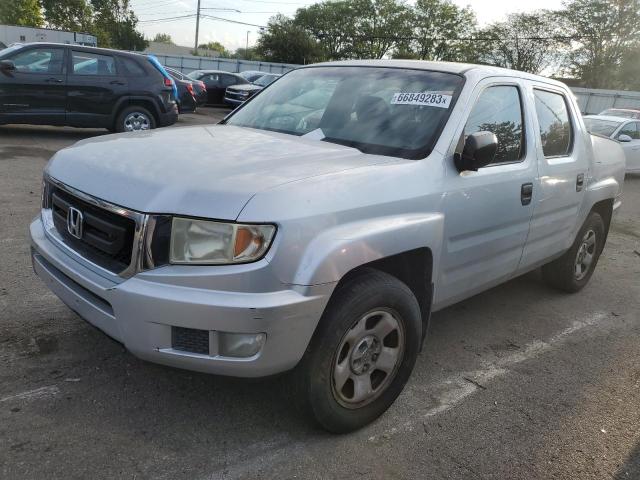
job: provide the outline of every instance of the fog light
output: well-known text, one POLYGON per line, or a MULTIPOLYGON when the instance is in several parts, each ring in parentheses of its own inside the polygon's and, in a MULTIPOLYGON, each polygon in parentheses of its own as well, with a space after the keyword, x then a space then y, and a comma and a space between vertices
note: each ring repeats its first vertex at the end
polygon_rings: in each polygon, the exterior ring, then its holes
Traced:
POLYGON ((255 355, 260 351, 264 344, 266 339, 266 334, 262 333, 253 334, 235 333, 219 332, 219 355, 227 357, 250 357, 255 355))

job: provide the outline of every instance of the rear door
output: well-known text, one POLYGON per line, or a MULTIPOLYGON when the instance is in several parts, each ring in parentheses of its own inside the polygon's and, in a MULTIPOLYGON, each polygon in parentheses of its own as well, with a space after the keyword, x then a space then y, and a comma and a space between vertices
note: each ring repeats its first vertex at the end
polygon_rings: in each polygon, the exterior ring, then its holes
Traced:
POLYGON ((543 263, 567 250, 571 245, 580 226, 581 212, 584 196, 589 181, 590 135, 579 135, 579 111, 563 89, 548 84, 533 84, 530 92, 535 108, 535 122, 534 133, 538 145, 536 151, 538 159, 540 178, 539 195, 536 199, 529 237, 524 252, 520 270, 525 271, 543 263))
POLYGON ((630 142, 621 142, 620 144, 625 152, 626 160, 626 170, 635 172, 640 171, 640 122, 634 121, 624 125, 617 134, 617 138, 621 135, 627 135, 633 140, 630 142))
POLYGON ((120 98, 128 94, 128 85, 127 78, 124 73, 119 71, 115 56, 111 55, 71 48, 69 63, 67 113, 67 122, 71 125, 93 127, 110 127, 115 106, 120 98))
POLYGON ((10 122, 63 125, 65 121, 66 87, 65 64, 65 47, 51 46, 37 46, 20 50, 5 59, 13 61, 15 65, 15 70, 0 72, 0 113, 10 122))
POLYGON ((452 161, 448 168, 444 200, 445 222, 445 249, 442 260, 441 276, 438 285, 436 303, 443 306, 453 303, 508 279, 515 273, 526 241, 533 208, 532 201, 536 194, 534 187, 537 176, 535 145, 531 136, 531 115, 524 100, 526 91, 521 80, 516 78, 491 78, 480 82, 476 88, 472 105, 459 137, 456 153, 460 153, 466 137, 475 132, 492 131, 498 139, 498 150, 494 162, 476 172, 457 172, 452 161))
POLYGON ((216 73, 211 73, 203 75, 200 79, 203 83, 204 81, 207 91, 209 104, 221 104, 223 101, 223 97, 225 89, 221 85, 220 74, 216 73))

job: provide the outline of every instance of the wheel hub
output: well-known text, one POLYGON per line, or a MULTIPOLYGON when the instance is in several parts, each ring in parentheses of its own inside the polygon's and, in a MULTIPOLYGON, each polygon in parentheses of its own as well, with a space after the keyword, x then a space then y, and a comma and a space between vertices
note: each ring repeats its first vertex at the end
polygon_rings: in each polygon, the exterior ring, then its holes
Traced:
POLYGON ((358 342, 352 352, 350 362, 350 366, 351 370, 354 374, 359 375, 371 371, 379 357, 381 350, 381 341, 374 335, 367 335, 358 342))

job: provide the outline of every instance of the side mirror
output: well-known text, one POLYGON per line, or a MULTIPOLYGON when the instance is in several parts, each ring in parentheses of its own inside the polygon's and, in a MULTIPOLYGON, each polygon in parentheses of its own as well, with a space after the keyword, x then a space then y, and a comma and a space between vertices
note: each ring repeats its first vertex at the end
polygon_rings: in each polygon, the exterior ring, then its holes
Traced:
POLYGON ((15 71, 16 69, 14 62, 11 60, 3 60, 1 61, 0 62, 0 71, 7 72, 11 71, 15 71))
POLYGON ((493 162, 498 148, 498 140, 494 133, 486 131, 481 131, 469 135, 466 139, 462 153, 457 153, 454 157, 455 165, 460 172, 465 171, 477 171, 478 169, 488 165, 493 162))
POLYGON ((633 140, 630 136, 625 134, 622 134, 618 136, 618 141, 622 143, 627 143, 632 141, 633 140))

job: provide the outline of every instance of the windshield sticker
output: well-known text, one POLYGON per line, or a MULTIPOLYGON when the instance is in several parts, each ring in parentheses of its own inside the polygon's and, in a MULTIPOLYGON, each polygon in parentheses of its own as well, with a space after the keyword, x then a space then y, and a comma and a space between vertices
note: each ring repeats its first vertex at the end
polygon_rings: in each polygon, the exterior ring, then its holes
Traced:
POLYGON ((429 106, 441 108, 449 108, 452 99, 452 95, 441 92, 429 92, 407 93, 400 92, 394 94, 391 100, 391 105, 406 105, 429 106))

